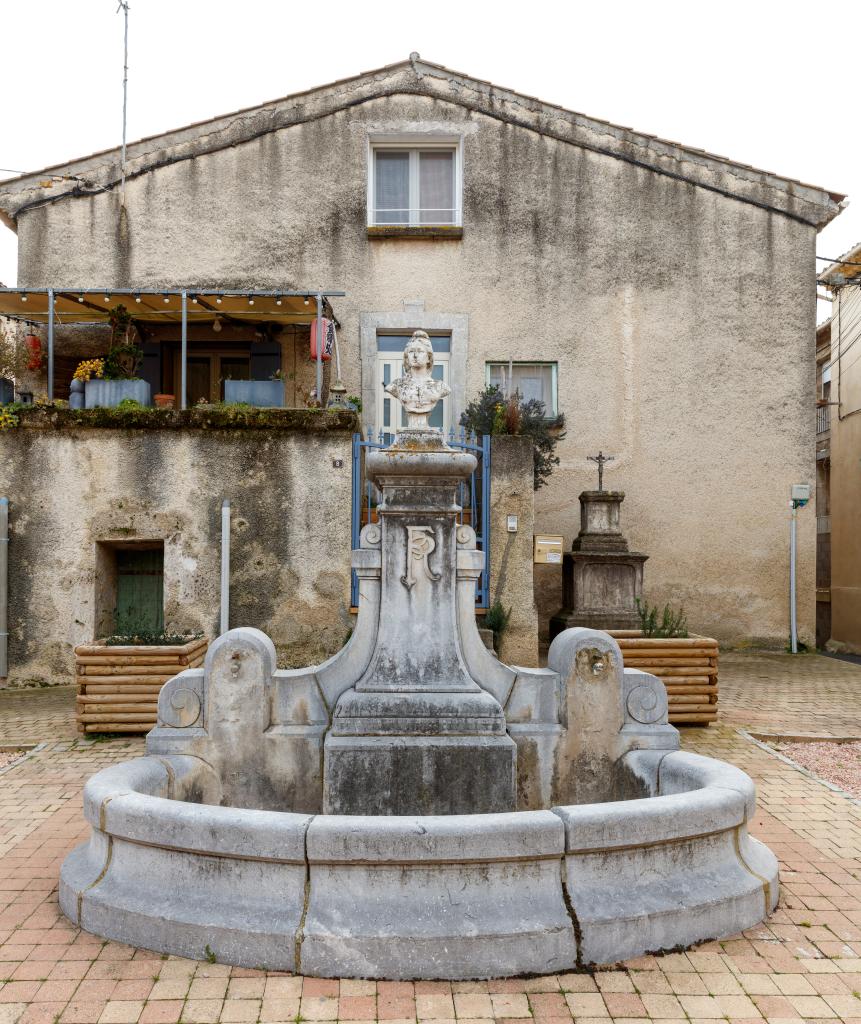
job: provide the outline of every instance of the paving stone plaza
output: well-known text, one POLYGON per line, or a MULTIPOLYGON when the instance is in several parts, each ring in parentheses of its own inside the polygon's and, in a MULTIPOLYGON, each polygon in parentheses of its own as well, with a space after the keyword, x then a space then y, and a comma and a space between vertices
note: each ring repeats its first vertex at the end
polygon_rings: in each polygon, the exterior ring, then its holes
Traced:
POLYGON ((144 739, 121 737, 104 742, 83 741, 74 732, 72 688, 0 694, 0 745, 39 744, 39 748, 0 776, 0 1024, 49 1022, 430 1021, 628 1021, 861 1021, 861 806, 756 746, 740 732, 847 736, 861 734, 861 667, 826 657, 747 653, 721 657, 721 711, 717 726, 682 729, 682 748, 726 760, 748 772, 758 784, 758 806, 751 830, 780 857, 781 904, 765 925, 733 938, 683 953, 646 957, 594 972, 487 982, 377 982, 313 979, 172 958, 103 941, 73 928, 57 907, 57 879, 63 858, 89 831, 81 812, 82 784, 98 769, 143 754, 144 739))

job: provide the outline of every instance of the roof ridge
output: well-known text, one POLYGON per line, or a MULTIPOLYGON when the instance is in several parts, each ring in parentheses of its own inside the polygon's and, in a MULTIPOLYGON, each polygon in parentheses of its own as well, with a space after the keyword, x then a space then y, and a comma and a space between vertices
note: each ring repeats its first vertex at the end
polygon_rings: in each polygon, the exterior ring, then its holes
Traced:
MULTIPOLYGON (((297 107, 303 98, 341 91, 354 83, 369 83, 411 68, 419 83, 428 78, 448 77, 451 88, 449 102, 468 105, 468 101, 458 93, 466 87, 492 107, 496 101, 525 108, 531 117, 538 119, 555 112, 562 114, 573 132, 582 131, 615 136, 609 146, 636 146, 649 151, 656 160, 690 158, 701 165, 713 161, 745 176, 757 176, 764 187, 787 194, 794 200, 817 204, 823 202, 815 197, 799 197, 792 189, 801 188, 827 196, 835 205, 843 201, 844 195, 710 152, 584 114, 448 68, 443 65, 422 59, 416 52, 407 59, 253 105, 180 126, 127 143, 128 165, 135 160, 145 160, 153 149, 135 154, 135 150, 152 143, 163 142, 162 148, 183 145, 182 135, 220 123, 227 129, 232 121, 271 109, 274 113, 287 104, 297 107)), ((18 182, 27 189, 29 179, 52 175, 101 160, 101 167, 111 158, 117 159, 121 149, 116 146, 0 181, 0 190, 13 188, 18 182)), ((526 124, 514 114, 498 109, 484 112, 529 129, 551 135, 571 144, 589 148, 587 140, 569 139, 541 124, 526 124)), ((632 159, 621 151, 609 151, 605 154, 619 159, 632 159)), ((63 198, 67 192, 44 198, 48 202, 63 198)), ((427 91, 436 95, 440 88, 428 85, 427 91)), ((652 170, 668 174, 668 169, 655 166, 652 170)), ((266 130, 277 130, 290 125, 286 123, 266 130)), ((250 140, 240 138, 223 146, 250 140)), ((399 91, 396 83, 390 95, 399 91)), ((354 101, 371 100, 372 95, 354 101)), ((647 160, 641 160, 642 166, 649 167, 647 160)), ((705 167, 706 173, 716 169, 705 167)), ((324 112, 312 116, 326 116, 324 112)))

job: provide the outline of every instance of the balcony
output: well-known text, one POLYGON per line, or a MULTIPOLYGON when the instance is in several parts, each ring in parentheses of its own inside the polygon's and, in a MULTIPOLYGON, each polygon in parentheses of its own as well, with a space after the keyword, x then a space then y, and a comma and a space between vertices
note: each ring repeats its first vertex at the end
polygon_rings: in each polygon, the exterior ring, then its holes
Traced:
MULTIPOLYGON (((80 361, 100 361, 120 350, 132 366, 104 375, 116 381, 139 382, 151 398, 134 396, 135 401, 183 410, 197 406, 241 403, 269 407, 304 408, 318 406, 327 389, 334 404, 343 404, 335 315, 330 300, 345 294, 337 291, 301 290, 146 289, 0 289, 0 313, 31 331, 29 338, 37 355, 28 391, 44 393, 49 401, 69 398, 72 379, 80 361), (335 374, 329 373, 328 361, 334 356, 335 374), (315 336, 325 340, 320 346, 313 343, 315 336)), ((104 361, 94 375, 100 378, 108 366, 104 361)))

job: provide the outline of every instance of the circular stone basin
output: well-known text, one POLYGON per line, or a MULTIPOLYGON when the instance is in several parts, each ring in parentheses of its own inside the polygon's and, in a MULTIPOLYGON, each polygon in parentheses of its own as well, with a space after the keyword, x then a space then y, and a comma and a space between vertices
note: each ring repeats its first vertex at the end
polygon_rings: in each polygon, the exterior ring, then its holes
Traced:
POLYGON ((93 835, 68 856, 61 870, 60 904, 67 917, 89 932, 137 946, 196 959, 214 955, 220 962, 321 976, 402 979, 465 979, 563 971, 727 936, 759 923, 777 905, 777 858, 746 831, 754 806, 754 786, 747 774, 718 760, 674 751, 655 757, 651 798, 502 814, 398 817, 324 816, 218 806, 221 783, 208 763, 193 756, 147 756, 100 771, 84 787, 84 807, 93 835))

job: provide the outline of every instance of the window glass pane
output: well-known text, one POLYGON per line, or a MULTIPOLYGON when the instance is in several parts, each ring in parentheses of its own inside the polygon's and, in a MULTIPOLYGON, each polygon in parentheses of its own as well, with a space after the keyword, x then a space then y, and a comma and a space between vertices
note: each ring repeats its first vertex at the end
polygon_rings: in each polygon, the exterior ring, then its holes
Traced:
POLYGON ((543 402, 548 416, 556 415, 556 402, 553 390, 553 364, 537 364, 513 363, 511 369, 511 378, 509 382, 509 365, 505 363, 489 364, 489 383, 498 387, 504 394, 514 391, 518 392, 524 401, 537 400, 543 402))
POLYGON ((504 395, 507 385, 507 367, 499 364, 490 365, 489 381, 489 385, 497 387, 504 395))
POLYGON ((405 151, 375 151, 375 219, 378 224, 409 223, 409 153, 405 151))
MULTIPOLYGON (((429 426, 441 429, 444 429, 444 400, 440 400, 433 409, 429 417, 428 422, 429 426)), ((432 378, 441 381, 445 379, 445 367, 440 363, 435 363, 431 373, 432 378)))
POLYGON ((548 414, 553 412, 552 385, 552 373, 550 365, 528 365, 522 364, 513 366, 513 386, 520 394, 525 401, 535 399, 544 402, 548 414))
POLYGON ((419 153, 419 189, 420 224, 451 224, 455 223, 454 153, 450 151, 427 151, 419 153))

